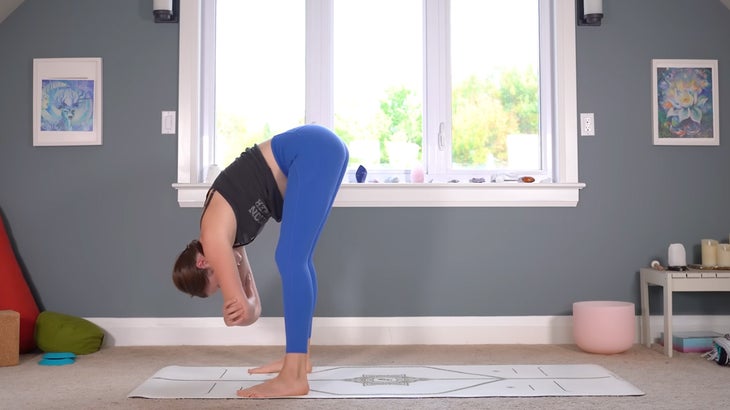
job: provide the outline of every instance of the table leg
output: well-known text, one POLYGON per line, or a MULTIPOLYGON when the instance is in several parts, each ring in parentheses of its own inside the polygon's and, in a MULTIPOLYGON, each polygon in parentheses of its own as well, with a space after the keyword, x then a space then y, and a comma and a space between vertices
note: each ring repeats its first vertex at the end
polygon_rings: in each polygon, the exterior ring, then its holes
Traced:
POLYGON ((652 343, 651 339, 650 326, 649 296, 648 287, 649 287, 648 282, 643 276, 645 275, 640 275, 641 277, 640 281, 641 313, 642 322, 641 335, 641 341, 645 346, 650 348, 652 343))
POLYGON ((672 324, 672 313, 673 309, 672 296, 672 281, 669 277, 664 287, 664 347, 666 355, 671 358, 673 355, 673 347, 672 324))

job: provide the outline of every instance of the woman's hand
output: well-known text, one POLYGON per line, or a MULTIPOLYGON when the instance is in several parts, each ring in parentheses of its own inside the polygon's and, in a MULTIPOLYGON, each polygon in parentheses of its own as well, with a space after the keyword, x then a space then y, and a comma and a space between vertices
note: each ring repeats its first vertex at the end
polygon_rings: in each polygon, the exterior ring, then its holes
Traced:
POLYGON ((234 326, 241 325, 244 321, 245 313, 243 305, 236 299, 232 299, 224 304, 223 314, 224 322, 227 326, 234 326))
POLYGON ((228 326, 247 326, 256 322, 260 314, 260 307, 256 306, 255 302, 249 298, 243 302, 239 302, 237 299, 233 299, 224 303, 223 314, 224 323, 228 326))

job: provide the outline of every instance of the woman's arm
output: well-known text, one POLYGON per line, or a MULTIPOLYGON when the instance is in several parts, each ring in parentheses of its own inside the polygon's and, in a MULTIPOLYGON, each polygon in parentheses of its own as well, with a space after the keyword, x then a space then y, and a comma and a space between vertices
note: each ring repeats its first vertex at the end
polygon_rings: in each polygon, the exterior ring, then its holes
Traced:
POLYGON ((223 310, 224 321, 228 326, 241 325, 250 325, 258 319, 256 303, 245 294, 242 280, 232 246, 234 241, 236 226, 235 216, 229 204, 215 191, 201 221, 201 234, 200 239, 206 259, 219 284, 224 299, 223 310))
POLYGON ((250 304, 254 306, 254 315, 257 319, 261 313, 261 304, 258 291, 255 282, 253 274, 247 256, 244 246, 234 249, 234 252, 238 266, 238 270, 244 293, 250 304))

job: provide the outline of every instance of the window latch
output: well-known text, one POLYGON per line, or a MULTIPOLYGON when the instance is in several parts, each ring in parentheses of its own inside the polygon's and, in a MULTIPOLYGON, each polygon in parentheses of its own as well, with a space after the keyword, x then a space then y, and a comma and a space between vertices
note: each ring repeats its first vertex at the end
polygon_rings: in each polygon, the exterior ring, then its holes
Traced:
POLYGON ((444 151, 445 147, 444 138, 443 130, 444 132, 444 122, 440 122, 439 124, 438 137, 438 147, 440 151, 444 151))

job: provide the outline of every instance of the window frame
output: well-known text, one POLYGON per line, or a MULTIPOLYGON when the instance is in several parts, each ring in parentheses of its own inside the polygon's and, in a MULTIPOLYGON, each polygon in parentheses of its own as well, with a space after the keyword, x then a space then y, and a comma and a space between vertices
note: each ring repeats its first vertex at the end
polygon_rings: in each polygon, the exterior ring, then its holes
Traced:
MULTIPOLYGON (((555 32, 542 32, 541 36, 550 35, 554 64, 551 68, 553 81, 552 119, 553 123, 549 135, 553 145, 553 181, 544 183, 425 183, 380 183, 343 183, 334 203, 336 207, 577 207, 580 190, 586 186, 578 180, 576 62, 575 35, 576 30, 574 1, 546 0, 550 2, 550 12, 555 32)), ((205 177, 204 164, 211 162, 212 151, 206 140, 211 131, 201 110, 205 107, 204 101, 213 98, 210 94, 204 95, 202 70, 203 48, 201 31, 204 13, 203 0, 180 0, 178 135, 178 155, 177 182, 171 184, 177 192, 179 207, 202 207, 210 183, 203 182, 205 177)), ((327 114, 333 112, 331 72, 306 70, 307 89, 315 89, 319 92, 306 92, 306 107, 315 106, 322 117, 314 118, 307 112, 307 122, 328 125, 327 114)), ((313 22, 324 12, 332 12, 331 0, 309 0, 306 9, 307 27, 317 27, 313 22)), ((321 35, 322 31, 307 29, 307 36, 318 36, 315 43, 322 51, 319 58, 333 52, 333 44, 321 35)))

